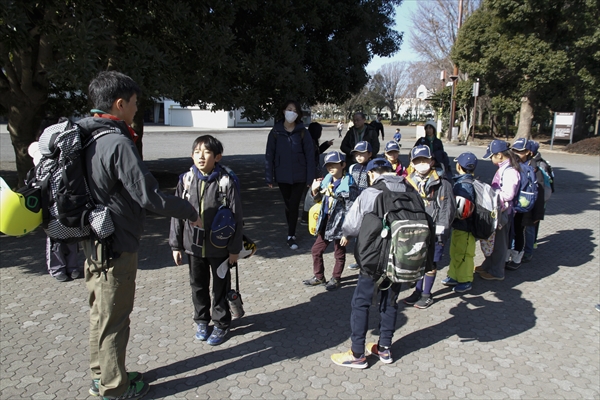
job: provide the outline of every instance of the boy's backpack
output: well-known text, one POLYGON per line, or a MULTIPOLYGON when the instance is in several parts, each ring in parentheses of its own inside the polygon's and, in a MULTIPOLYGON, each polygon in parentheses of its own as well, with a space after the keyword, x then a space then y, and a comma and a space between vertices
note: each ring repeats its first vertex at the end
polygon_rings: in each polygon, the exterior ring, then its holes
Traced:
POLYGON ((475 196, 475 209, 470 218, 470 224, 471 232, 476 239, 486 240, 495 232, 499 225, 502 214, 501 207, 502 201, 498 192, 488 184, 476 179, 465 178, 464 183, 472 183, 475 196))
POLYGON ((379 283, 387 278, 393 283, 412 282, 422 278, 425 272, 432 268, 435 237, 435 226, 431 217, 427 214, 423 200, 416 192, 392 192, 385 186, 385 182, 381 181, 372 187, 382 190, 382 194, 377 197, 373 211, 364 216, 357 242, 355 249, 355 256, 359 264, 365 271, 372 271, 374 277, 379 279, 379 283))
POLYGON ((85 150, 92 142, 107 134, 120 133, 118 128, 101 129, 91 132, 84 131, 79 125, 65 118, 58 123, 45 129, 39 140, 39 148, 42 158, 34 169, 30 171, 29 178, 26 183, 28 187, 39 189, 43 214, 42 225, 48 237, 59 243, 72 243, 84 240, 92 237, 99 240, 105 239, 114 232, 114 226, 108 209, 100 204, 95 204, 90 192, 86 173, 85 150))
POLYGON ((521 163, 520 166, 521 169, 520 174, 520 180, 519 187, 514 203, 515 211, 521 213, 527 213, 533 209, 537 196, 537 180, 534 168, 527 163, 521 163))

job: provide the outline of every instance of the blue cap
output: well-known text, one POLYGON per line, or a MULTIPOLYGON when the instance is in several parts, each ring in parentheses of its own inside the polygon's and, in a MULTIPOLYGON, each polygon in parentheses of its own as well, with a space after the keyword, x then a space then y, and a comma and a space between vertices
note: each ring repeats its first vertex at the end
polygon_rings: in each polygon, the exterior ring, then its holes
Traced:
POLYGON ((421 145, 419 145, 412 148, 410 155, 410 159, 412 160, 419 157, 432 158, 431 152, 429 146, 421 145))
POLYGON ((485 159, 489 159, 494 154, 495 154, 506 151, 510 148, 509 144, 505 141, 501 140, 493 140, 488 146, 485 155, 482 157, 485 159))
POLYGON ((384 150, 385 152, 394 151, 400 151, 400 149, 398 143, 395 141, 390 141, 386 143, 385 150, 384 150))
POLYGON ((535 155, 538 153, 539 149, 540 146, 538 142, 531 140, 530 139, 527 143, 527 149, 529 150, 535 155))
POLYGON ((372 152, 372 147, 370 143, 366 141, 361 141, 357 143, 352 151, 352 153, 356 152, 360 153, 367 152, 372 152))
POLYGON ((340 163, 345 161, 345 157, 342 153, 335 151, 326 154, 324 160, 324 164, 322 165, 326 165, 330 163, 340 163))
POLYGON ((474 171, 477 166, 477 162, 478 162, 477 158, 473 153, 469 152, 467 152, 460 154, 456 159, 455 157, 454 162, 456 162, 464 169, 470 171, 474 171))
POLYGON ((366 168, 367 172, 377 168, 389 168, 390 172, 392 170, 392 166, 390 162, 383 158, 376 158, 371 160, 370 160, 366 168))
POLYGON ((520 151, 527 150, 527 144, 528 140, 524 138, 519 138, 515 140, 511 147, 513 150, 520 151))

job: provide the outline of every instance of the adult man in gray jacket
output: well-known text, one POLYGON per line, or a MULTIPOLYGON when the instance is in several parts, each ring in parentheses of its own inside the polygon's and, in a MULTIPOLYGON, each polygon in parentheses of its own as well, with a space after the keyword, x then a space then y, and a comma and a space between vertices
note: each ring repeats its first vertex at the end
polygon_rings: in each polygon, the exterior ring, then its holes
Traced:
POLYGON ((81 129, 92 132, 110 130, 114 132, 102 136, 90 144, 85 153, 86 176, 91 194, 95 202, 105 206, 110 212, 115 230, 106 247, 99 242, 83 242, 85 257, 85 279, 89 294, 90 314, 90 367, 93 381, 89 391, 93 395, 99 395, 109 399, 139 399, 149 390, 148 384, 142 381, 140 373, 125 371, 125 358, 130 328, 129 316, 133 308, 139 244, 146 209, 162 215, 197 221, 198 214, 192 205, 183 199, 161 193, 157 182, 143 162, 134 144, 135 132, 129 127, 137 110, 137 99, 140 89, 130 77, 114 71, 107 71, 99 74, 89 85, 89 96, 94 106, 94 117, 84 119, 79 122, 81 129))

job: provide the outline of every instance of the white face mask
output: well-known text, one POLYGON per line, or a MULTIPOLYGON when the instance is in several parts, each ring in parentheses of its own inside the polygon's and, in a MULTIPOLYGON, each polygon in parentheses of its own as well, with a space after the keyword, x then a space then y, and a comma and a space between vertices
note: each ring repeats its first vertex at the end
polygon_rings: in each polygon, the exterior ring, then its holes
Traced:
POLYGON ((295 112, 286 110, 284 114, 285 115, 285 119, 288 123, 292 123, 295 122, 298 116, 299 115, 295 112))
POLYGON ((430 164, 426 163, 420 163, 416 165, 414 165, 415 170, 420 174, 423 175, 427 174, 430 170, 431 168, 430 164))

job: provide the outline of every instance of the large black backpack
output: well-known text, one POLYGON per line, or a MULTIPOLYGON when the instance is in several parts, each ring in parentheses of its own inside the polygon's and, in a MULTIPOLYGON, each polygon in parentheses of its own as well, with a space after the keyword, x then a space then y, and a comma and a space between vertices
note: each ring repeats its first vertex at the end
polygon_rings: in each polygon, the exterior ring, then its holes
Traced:
POLYGON ((394 283, 415 281, 421 278, 425 273, 433 268, 433 261, 435 238, 435 226, 431 217, 426 211, 424 201, 417 192, 394 192, 389 190, 383 181, 376 183, 373 187, 383 192, 376 198, 373 211, 364 215, 355 250, 355 257, 363 272, 376 279, 382 280, 387 278, 394 283))
POLYGON ((39 140, 39 149, 42 156, 41 160, 31 172, 26 183, 29 188, 38 189, 41 200, 43 217, 42 225, 47 235, 56 242, 67 243, 72 243, 91 238, 101 240, 110 236, 114 231, 114 226, 108 209, 102 205, 96 204, 91 196, 86 176, 85 150, 87 146, 98 138, 107 134, 121 132, 116 128, 102 129, 92 132, 88 132, 75 123, 67 119, 61 119, 58 123, 45 129, 39 140))

